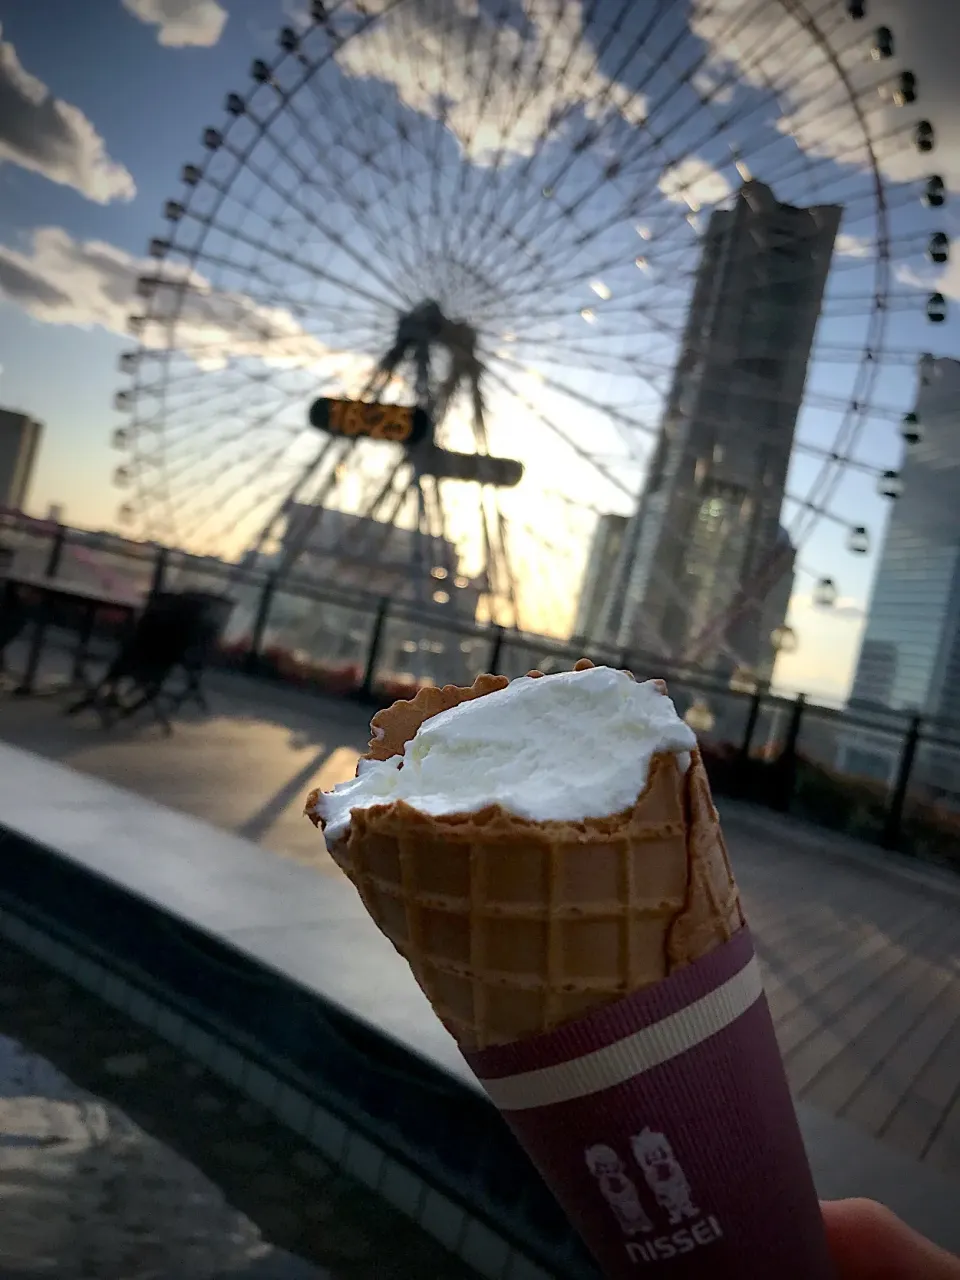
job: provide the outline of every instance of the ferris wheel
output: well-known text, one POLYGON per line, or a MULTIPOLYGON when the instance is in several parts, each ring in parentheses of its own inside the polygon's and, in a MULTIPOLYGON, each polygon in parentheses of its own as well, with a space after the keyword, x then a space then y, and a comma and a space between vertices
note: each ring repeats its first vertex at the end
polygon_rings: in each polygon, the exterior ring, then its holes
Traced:
MULTIPOLYGON (((776 418, 785 474, 772 483, 783 531, 823 606, 842 590, 845 561, 875 548, 886 500, 898 496, 900 449, 920 437, 912 412, 918 358, 948 310, 932 274, 949 259, 950 242, 935 222, 947 190, 933 163, 937 127, 923 114, 920 78, 898 57, 896 32, 869 14, 866 0, 650 0, 356 0, 313 5, 309 22, 281 29, 275 56, 253 61, 247 86, 227 95, 224 121, 206 128, 145 262, 130 328, 140 344, 120 358, 129 380, 115 401, 128 420, 115 431, 124 524, 142 537, 289 574, 309 563, 324 577, 387 592, 397 556, 405 557, 409 593, 444 603, 462 587, 488 619, 541 631, 568 614, 596 521, 637 512, 704 349, 719 327, 690 336, 706 259, 726 243, 719 230, 759 190, 784 209, 822 211, 820 257, 787 256, 801 285, 817 261, 814 305, 793 391, 755 367, 743 387, 776 418)), ((739 663, 730 620, 760 602, 783 574, 783 540, 770 540, 744 585, 704 609, 688 658, 712 636, 739 663)), ((698 402, 698 430, 715 432, 711 467, 722 470, 723 437, 735 409, 698 402)), ((769 245, 747 235, 738 249, 746 273, 769 257, 769 245)), ((667 601, 684 593, 676 574, 653 563, 651 579, 667 601)), ((653 622, 636 647, 661 649, 666 639, 653 622)))

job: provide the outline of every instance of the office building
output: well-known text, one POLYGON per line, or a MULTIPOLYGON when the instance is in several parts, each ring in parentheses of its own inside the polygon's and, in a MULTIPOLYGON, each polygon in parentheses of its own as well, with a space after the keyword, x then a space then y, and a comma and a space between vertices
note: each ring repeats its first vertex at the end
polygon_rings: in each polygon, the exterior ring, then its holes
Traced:
POLYGON ((311 577, 328 585, 426 605, 473 619, 479 602, 481 584, 457 573, 457 548, 448 539, 432 538, 418 530, 401 527, 358 514, 326 508, 301 547, 303 523, 313 517, 314 509, 304 504, 293 504, 289 511, 282 545, 300 548, 290 573, 297 578, 311 577))
POLYGON ((760 668, 769 663, 770 598, 779 599, 792 576, 792 554, 784 547, 780 516, 797 415, 801 404, 810 354, 842 210, 836 206, 798 208, 778 202, 770 188, 754 181, 742 185, 731 207, 712 213, 703 242, 703 251, 657 445, 638 510, 631 522, 604 613, 603 632, 616 646, 656 649, 681 660, 717 669, 760 668))
MULTIPOLYGON (((901 472, 902 495, 893 503, 874 584, 849 703, 849 710, 865 716, 862 726, 839 737, 836 765, 845 772, 889 784, 895 779, 910 717, 916 713, 929 718, 928 731, 935 739, 939 729, 955 741, 960 717, 960 469, 960 360, 923 358, 915 409, 922 438, 907 449, 901 472)), ((939 747, 935 741, 920 744, 911 775, 912 789, 921 787, 954 805, 960 797, 960 774, 956 749, 939 747)))
POLYGON ((851 704, 880 704, 899 710, 941 718, 960 724, 960 456, 960 361, 943 358, 923 361, 915 411, 920 423, 921 440, 907 449, 902 469, 903 494, 893 504, 877 571, 851 696, 851 704))
POLYGON ((12 410, 0 408, 0 507, 19 511, 25 508, 30 485, 38 457, 44 426, 29 415, 12 410))
MULTIPOLYGON (((318 587, 390 598, 394 608, 378 648, 381 668, 413 678, 431 678, 436 684, 459 683, 464 679, 463 643, 467 633, 455 630, 457 624, 473 623, 485 585, 458 573, 456 547, 449 541, 352 513, 327 509, 304 541, 303 523, 314 516, 313 507, 295 503, 288 512, 283 544, 299 551, 290 573, 300 583, 312 579, 318 587)), ((310 599, 298 592, 278 592, 271 611, 272 623, 287 634, 297 634, 306 651, 322 651, 331 659, 365 661, 373 617, 370 607, 310 599)))

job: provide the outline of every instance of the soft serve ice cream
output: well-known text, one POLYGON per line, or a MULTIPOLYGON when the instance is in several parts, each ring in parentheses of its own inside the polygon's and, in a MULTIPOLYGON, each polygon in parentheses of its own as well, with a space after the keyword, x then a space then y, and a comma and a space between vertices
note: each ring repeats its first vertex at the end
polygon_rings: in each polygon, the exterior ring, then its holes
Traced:
POLYGON ((818 1204, 737 888, 700 751, 659 682, 635 683, 629 675, 581 661, 572 673, 516 679, 481 674, 471 687, 426 688, 374 716, 370 748, 352 782, 308 798, 307 814, 325 829, 328 850, 356 888, 370 916, 401 955, 486 1091, 596 1257, 607 1280, 631 1280, 662 1261, 672 1280, 731 1280, 774 1275, 780 1280, 827 1280, 832 1275, 818 1204))
POLYGON ((646 785, 651 761, 656 753, 672 752, 685 771, 697 740, 657 681, 636 682, 628 674, 604 666, 516 681, 497 691, 462 703, 424 721, 401 755, 385 760, 360 760, 357 777, 316 798, 313 814, 322 821, 328 842, 342 838, 349 828, 352 811, 401 801, 426 814, 474 813, 494 804, 516 816, 538 822, 575 822, 617 814, 631 807, 646 785))

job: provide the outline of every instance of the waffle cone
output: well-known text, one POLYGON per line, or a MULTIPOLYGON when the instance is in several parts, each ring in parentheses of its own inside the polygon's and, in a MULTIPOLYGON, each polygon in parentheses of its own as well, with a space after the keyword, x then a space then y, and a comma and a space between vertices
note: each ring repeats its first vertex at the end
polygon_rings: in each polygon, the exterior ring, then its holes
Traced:
MULTIPOLYGON (((400 801, 353 811, 348 836, 331 844, 330 853, 355 885, 371 917, 408 962, 438 1016, 466 1052, 544 1032, 660 980, 729 939, 743 925, 743 914, 702 761, 696 749, 685 773, 672 753, 653 757, 646 787, 629 810, 609 817, 578 822, 536 822, 520 818, 495 805, 477 812, 430 816, 400 801)), ((446 708, 506 686, 506 678, 481 675, 471 688, 426 689, 411 701, 397 703, 375 716, 369 758, 385 759, 401 751, 423 722, 446 708)))

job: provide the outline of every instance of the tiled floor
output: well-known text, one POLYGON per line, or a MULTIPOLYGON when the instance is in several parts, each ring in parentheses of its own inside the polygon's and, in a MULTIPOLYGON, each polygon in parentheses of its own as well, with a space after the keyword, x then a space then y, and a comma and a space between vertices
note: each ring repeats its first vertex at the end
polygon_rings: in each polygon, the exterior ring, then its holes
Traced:
POLYGON ((385 1280, 467 1280, 469 1273, 437 1244, 379 1198, 331 1168, 314 1149, 298 1145, 287 1128, 171 1047, 0 939, 0 1280, 49 1276, 61 1280, 323 1280, 381 1277, 385 1280))
MULTIPOLYGON (((908 877, 887 875, 888 856, 872 846, 854 847, 827 832, 811 834, 768 815, 761 820, 737 806, 720 806, 765 971, 770 1000, 793 1086, 801 1098, 960 1178, 960 878, 935 870, 908 877)), ((318 700, 239 678, 221 678, 212 684, 210 717, 188 717, 169 740, 148 724, 105 734, 91 720, 65 721, 53 703, 0 701, 0 737, 248 837, 270 850, 337 875, 314 828, 300 814, 307 789, 349 776, 367 738, 367 713, 349 703, 318 700)))
POLYGON ((960 898, 910 883, 871 875, 856 863, 815 853, 791 841, 786 825, 774 848, 742 821, 728 819, 726 825, 765 974, 768 997, 794 1092, 798 1097, 945 1171, 960 1175, 960 898))

